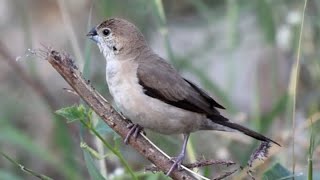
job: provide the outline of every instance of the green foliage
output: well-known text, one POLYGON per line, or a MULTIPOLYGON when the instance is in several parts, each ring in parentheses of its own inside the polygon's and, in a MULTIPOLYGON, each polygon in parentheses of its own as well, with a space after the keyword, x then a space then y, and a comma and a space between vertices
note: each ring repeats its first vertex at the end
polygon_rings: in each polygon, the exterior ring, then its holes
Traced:
POLYGON ((311 118, 310 133, 309 149, 308 152, 308 180, 313 180, 313 157, 315 145, 315 137, 313 121, 311 118))
MULTIPOLYGON (((120 161, 127 171, 131 176, 132 179, 137 179, 136 175, 135 174, 128 164, 118 148, 119 148, 118 143, 118 138, 115 138, 115 146, 114 146, 108 142, 103 138, 102 134, 99 133, 96 128, 98 127, 93 124, 93 112, 91 109, 87 109, 81 104, 77 106, 75 105, 68 107, 66 107, 56 111, 57 113, 58 114, 66 118, 68 122, 74 122, 77 120, 79 120, 83 126, 96 136, 103 144, 109 150, 116 156, 118 157, 120 161)), ((94 164, 92 158, 94 153, 93 153, 89 150, 85 148, 84 149, 84 154, 86 165, 88 169, 90 176, 95 179, 100 179, 102 176, 94 164)), ((102 132, 104 132, 111 131, 100 123, 98 123, 99 127, 98 129, 102 132)), ((82 135, 81 138, 82 140, 82 135)))
MULTIPOLYGON (((262 179, 265 180, 286 180, 293 179, 293 177, 297 180, 306 180, 304 179, 312 180, 309 175, 308 173, 300 172, 294 175, 293 174, 292 172, 279 163, 276 163, 267 170, 264 173, 262 179)), ((314 180, 320 178, 320 173, 318 172, 317 171, 313 177, 314 180)), ((309 170, 305 171, 308 172, 309 170)))
POLYGON ((274 16, 272 9, 272 3, 268 0, 258 0, 260 1, 255 1, 256 5, 256 11, 258 19, 261 29, 264 33, 266 39, 268 43, 274 44, 275 42, 276 32, 276 28, 274 19, 273 15, 274 16))
POLYGON ((79 120, 85 120, 87 113, 85 107, 82 105, 76 106, 78 105, 75 105, 67 107, 57 110, 56 113, 61 116, 62 116, 67 119, 67 123, 70 123, 79 120))
POLYGON ((65 165, 65 164, 60 162, 61 160, 54 157, 52 152, 45 148, 40 146, 31 138, 25 134, 20 131, 20 130, 13 127, 8 123, 5 122, 7 121, 0 120, 0 142, 3 143, 9 143, 22 150, 27 154, 28 154, 43 160, 53 166, 56 167, 59 172, 65 177, 69 179, 78 179, 79 177, 78 173, 77 173, 69 166, 65 165))
POLYGON ((89 174, 91 178, 91 179, 96 180, 103 180, 105 179, 100 172, 96 166, 96 164, 93 158, 92 159, 92 155, 87 151, 83 151, 84 157, 89 174))
POLYGON ((268 180, 287 179, 292 178, 292 173, 287 169, 280 164, 278 163, 277 163, 274 165, 263 174, 263 179, 268 180))
POLYGON ((44 175, 38 173, 30 169, 25 167, 19 163, 14 160, 10 157, 4 153, 0 151, 0 154, 9 161, 17 167, 19 168, 26 173, 38 178, 42 180, 52 180, 51 178, 44 175))

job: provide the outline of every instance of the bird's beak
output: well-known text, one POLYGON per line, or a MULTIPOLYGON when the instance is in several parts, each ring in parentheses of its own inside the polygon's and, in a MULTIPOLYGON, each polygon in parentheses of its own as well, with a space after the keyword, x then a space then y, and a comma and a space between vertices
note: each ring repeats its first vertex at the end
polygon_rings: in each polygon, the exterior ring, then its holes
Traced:
POLYGON ((97 43, 99 43, 98 39, 98 35, 95 27, 93 28, 88 32, 86 36, 87 36, 92 40, 97 43))

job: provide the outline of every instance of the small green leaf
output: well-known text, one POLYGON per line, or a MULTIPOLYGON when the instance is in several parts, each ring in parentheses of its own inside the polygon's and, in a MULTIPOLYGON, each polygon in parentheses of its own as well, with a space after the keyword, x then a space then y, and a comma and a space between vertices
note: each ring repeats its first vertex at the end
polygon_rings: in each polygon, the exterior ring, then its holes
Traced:
POLYGON ((104 159, 111 154, 107 154, 101 155, 95 150, 89 146, 84 142, 82 142, 81 141, 80 146, 83 150, 85 150, 91 154, 91 156, 95 158, 96 159, 100 160, 104 159))
POLYGON ((62 116, 67 119, 67 123, 70 123, 84 118, 86 114, 86 112, 85 108, 82 104, 78 106, 76 105, 75 105, 63 108, 56 111, 57 114, 61 116, 62 116))
POLYGON ((105 179, 101 174, 95 164, 95 161, 94 160, 88 151, 84 150, 83 150, 85 161, 90 177, 94 180, 105 180, 105 179))
POLYGON ((274 165, 263 174, 263 179, 269 180, 273 179, 273 180, 285 178, 290 177, 292 177, 292 173, 287 169, 280 164, 278 163, 277 163, 274 165))

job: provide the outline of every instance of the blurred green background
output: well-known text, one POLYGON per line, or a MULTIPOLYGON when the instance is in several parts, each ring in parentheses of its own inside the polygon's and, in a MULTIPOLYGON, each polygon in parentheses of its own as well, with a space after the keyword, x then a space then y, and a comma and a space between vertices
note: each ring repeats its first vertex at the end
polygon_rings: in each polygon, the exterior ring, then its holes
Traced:
MULTIPOLYGON (((305 13, 302 36, 299 68, 300 73, 297 79, 292 74, 297 56, 304 1, 298 0, 117 0, 0 0, 0 151, 35 172, 57 179, 99 179, 102 175, 107 179, 133 179, 132 175, 125 170, 119 159, 94 136, 78 122, 68 123, 54 112, 58 109, 80 103, 79 98, 63 90, 69 87, 54 69, 45 61, 28 55, 28 49, 38 48, 45 44, 70 53, 76 59, 86 78, 90 79, 94 87, 112 103, 105 80, 105 62, 97 47, 85 36, 90 29, 102 21, 110 17, 122 17, 136 24, 141 30, 152 48, 159 54, 167 59, 186 77, 205 89, 228 109, 222 113, 232 120, 264 134, 280 143, 282 147, 271 147, 267 161, 255 163, 253 175, 259 179, 270 179, 274 169, 286 168, 276 178, 291 177, 292 167, 295 163, 295 175, 304 180, 313 169, 314 179, 319 178, 320 168, 319 128, 320 110, 320 53, 320 0, 309 0, 305 13), (86 142, 88 146, 102 154, 109 155, 103 160, 95 160, 86 148, 80 147, 80 142, 86 142), (298 88, 291 88, 291 95, 289 85, 293 80, 297 80, 298 88), (293 96, 296 97, 296 109, 292 112, 293 96), (291 154, 294 145, 295 153, 291 154), (293 140, 293 128, 295 133, 293 140)), ((240 134, 217 132, 197 132, 192 134, 188 149, 188 160, 192 162, 202 158, 209 159, 230 159, 244 166, 258 143, 254 140, 240 134)), ((123 144, 121 139, 95 117, 97 131, 119 151, 139 179, 166 179, 159 173, 145 173, 144 169, 151 164, 130 147, 123 144)), ((149 138, 169 155, 174 156, 179 152, 182 143, 181 136, 166 136, 146 131, 149 138)), ((35 177, 22 171, 10 161, 0 155, 0 179, 34 179, 35 177)), ((232 167, 212 166, 200 169, 199 173, 212 178, 232 169, 232 167)), ((238 179, 247 178, 246 170, 237 172, 229 179, 238 179)))

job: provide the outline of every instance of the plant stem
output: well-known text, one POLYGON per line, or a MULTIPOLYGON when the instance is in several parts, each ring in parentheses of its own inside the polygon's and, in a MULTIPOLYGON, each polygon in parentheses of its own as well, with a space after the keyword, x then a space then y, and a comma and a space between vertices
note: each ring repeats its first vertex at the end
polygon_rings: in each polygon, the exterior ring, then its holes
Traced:
POLYGON ((300 31, 299 41, 297 51, 297 59, 292 68, 291 76, 289 88, 289 93, 292 99, 292 145, 292 168, 293 178, 294 180, 295 169, 295 165, 296 161, 295 156, 295 132, 296 128, 295 121, 296 116, 295 112, 296 108, 296 101, 297 87, 297 83, 299 75, 300 60, 301 46, 302 36, 304 20, 305 12, 307 4, 307 0, 305 0, 304 6, 302 14, 302 18, 301 22, 300 31))
POLYGON ((80 119, 81 123, 91 131, 94 135, 100 139, 103 144, 114 154, 118 157, 121 163, 125 168, 129 174, 130 174, 132 179, 137 180, 138 180, 133 171, 128 164, 120 152, 112 147, 96 130, 90 125, 87 123, 82 119, 80 119))

